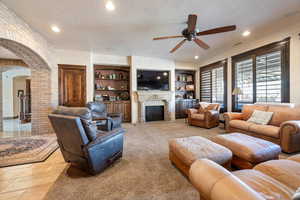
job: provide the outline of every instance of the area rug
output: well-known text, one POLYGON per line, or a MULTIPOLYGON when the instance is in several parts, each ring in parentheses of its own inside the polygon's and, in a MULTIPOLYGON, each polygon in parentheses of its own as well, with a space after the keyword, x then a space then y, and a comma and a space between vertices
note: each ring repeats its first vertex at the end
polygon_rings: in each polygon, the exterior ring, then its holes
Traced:
POLYGON ((127 130, 125 136, 123 158, 112 166, 96 176, 82 175, 80 171, 69 166, 59 175, 46 194, 43 200, 199 200, 199 194, 186 178, 170 162, 168 156, 168 140, 172 138, 181 137, 194 136, 198 135, 203 137, 210 138, 220 133, 224 132, 224 129, 217 128, 213 129, 203 129, 196 127, 187 126, 183 121, 178 121, 174 122, 154 122, 134 125, 126 124, 124 126, 127 130))
POLYGON ((4 167, 32 163, 45 161, 58 147, 56 135, 52 134, 50 135, 34 136, 14 138, 6 138, 0 139, 0 167, 4 167))

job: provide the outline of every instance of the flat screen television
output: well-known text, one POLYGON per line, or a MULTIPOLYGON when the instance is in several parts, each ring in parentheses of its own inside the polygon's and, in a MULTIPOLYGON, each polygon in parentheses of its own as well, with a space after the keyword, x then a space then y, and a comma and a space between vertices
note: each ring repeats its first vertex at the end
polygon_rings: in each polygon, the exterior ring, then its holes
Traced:
POLYGON ((140 90, 157 90, 168 91, 169 89, 169 71, 161 71, 143 70, 137 70, 137 89, 140 90))

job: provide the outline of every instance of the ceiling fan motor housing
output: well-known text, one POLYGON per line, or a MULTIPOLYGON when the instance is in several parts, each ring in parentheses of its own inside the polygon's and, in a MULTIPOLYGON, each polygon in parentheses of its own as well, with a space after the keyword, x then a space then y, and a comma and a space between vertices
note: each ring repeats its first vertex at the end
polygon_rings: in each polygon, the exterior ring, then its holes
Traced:
POLYGON ((194 40, 196 36, 196 32, 195 31, 190 33, 188 30, 189 29, 185 29, 182 31, 182 35, 189 41, 190 41, 194 40))

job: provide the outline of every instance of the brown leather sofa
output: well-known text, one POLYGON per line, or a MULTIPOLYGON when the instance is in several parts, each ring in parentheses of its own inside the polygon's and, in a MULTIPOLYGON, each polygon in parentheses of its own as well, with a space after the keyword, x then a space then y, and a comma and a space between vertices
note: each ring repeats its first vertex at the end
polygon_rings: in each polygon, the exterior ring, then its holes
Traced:
POLYGON ((274 160, 265 162, 258 165, 253 169, 247 170, 242 170, 231 172, 212 161, 205 159, 195 161, 191 167, 189 177, 192 184, 198 190, 201 200, 270 200, 290 200, 300 185, 300 173, 299 175, 300 167, 300 156, 298 155, 285 160, 274 160))
POLYGON ((188 116, 188 123, 189 125, 198 126, 204 128, 211 128, 219 126, 219 120, 220 104, 212 103, 208 103, 200 102, 200 108, 198 109, 189 109, 187 110, 188 116))
POLYGON ((261 138, 272 142, 280 145, 283 151, 287 153, 291 153, 300 151, 300 109, 277 105, 256 105, 250 104, 248 105, 244 105, 241 113, 225 113, 224 115, 226 132, 230 133, 234 132, 238 132, 261 138), (268 125, 260 125, 248 122, 247 121, 251 116, 254 110, 273 112, 272 118, 268 125))

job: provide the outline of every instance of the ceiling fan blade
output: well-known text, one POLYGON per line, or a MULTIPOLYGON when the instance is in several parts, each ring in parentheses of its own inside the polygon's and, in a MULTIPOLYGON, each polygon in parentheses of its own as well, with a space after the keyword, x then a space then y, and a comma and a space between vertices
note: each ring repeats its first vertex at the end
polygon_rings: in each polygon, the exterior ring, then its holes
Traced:
POLYGON ((178 48, 179 48, 185 43, 187 39, 185 39, 183 40, 174 47, 170 52, 171 53, 175 52, 178 48))
POLYGON ((195 38, 194 41, 197 45, 204 49, 209 49, 210 48, 206 43, 201 40, 197 38, 195 38))
POLYGON ((217 28, 204 31, 197 33, 197 36, 206 35, 221 33, 226 32, 232 31, 236 30, 236 25, 231 25, 233 26, 226 26, 217 28))
POLYGON ((184 36, 180 35, 182 36, 171 36, 159 37, 153 38, 153 40, 157 40, 170 39, 177 38, 181 38, 184 36))
POLYGON ((197 15, 189 15, 188 18, 188 23, 187 21, 188 25, 188 32, 190 33, 194 32, 196 27, 197 21, 197 15))

